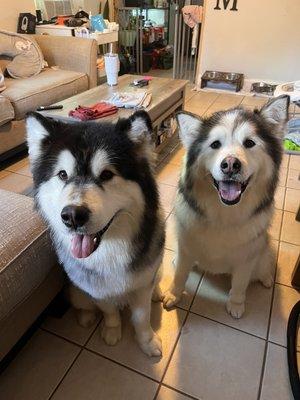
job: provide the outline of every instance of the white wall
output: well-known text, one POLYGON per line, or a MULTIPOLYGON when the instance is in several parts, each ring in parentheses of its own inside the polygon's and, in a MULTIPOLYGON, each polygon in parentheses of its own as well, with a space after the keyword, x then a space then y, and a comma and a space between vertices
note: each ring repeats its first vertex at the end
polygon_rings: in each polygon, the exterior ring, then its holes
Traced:
POLYGON ((200 48, 200 75, 206 70, 214 70, 238 72, 245 73, 245 78, 263 80, 284 81, 300 80, 300 0, 237 0, 238 11, 230 11, 232 0, 225 11, 223 7, 223 0, 219 0, 222 10, 213 10, 218 0, 206 0, 204 21, 202 29, 202 38, 200 48))
POLYGON ((0 29, 16 32, 17 28, 17 24, 19 13, 25 12, 29 12, 35 15, 35 11, 34 0, 0 0, 0 29))

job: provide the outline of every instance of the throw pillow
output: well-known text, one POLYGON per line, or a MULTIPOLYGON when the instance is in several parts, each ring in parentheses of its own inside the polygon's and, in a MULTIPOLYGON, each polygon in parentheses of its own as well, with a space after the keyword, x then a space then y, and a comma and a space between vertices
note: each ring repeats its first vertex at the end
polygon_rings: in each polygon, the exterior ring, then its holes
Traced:
POLYGON ((4 80, 4 76, 0 67, 0 92, 1 92, 6 89, 5 83, 4 80))
POLYGON ((0 31, 0 57, 2 56, 9 57, 12 61, 7 64, 6 68, 9 75, 14 78, 27 78, 40 73, 44 65, 44 61, 42 53, 39 47, 33 38, 29 38, 28 36, 1 30, 0 31))

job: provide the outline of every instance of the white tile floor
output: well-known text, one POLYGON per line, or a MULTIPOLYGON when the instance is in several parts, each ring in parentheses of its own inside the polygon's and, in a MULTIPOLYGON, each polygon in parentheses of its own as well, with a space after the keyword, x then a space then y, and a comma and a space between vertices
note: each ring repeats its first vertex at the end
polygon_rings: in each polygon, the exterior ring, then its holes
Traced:
MULTIPOLYGON (((257 284, 251 285, 248 291, 246 312, 242 320, 234 320, 226 314, 225 306, 229 285, 228 279, 221 276, 211 277, 192 271, 187 284, 187 293, 177 308, 169 312, 165 311, 160 304, 153 304, 152 322, 155 329, 163 339, 163 357, 159 359, 148 359, 139 349, 134 340, 127 309, 123 314, 124 328, 122 341, 115 347, 107 347, 100 338, 99 322, 89 329, 80 328, 77 324, 74 311, 70 309, 62 319, 47 318, 22 350, 0 377, 0 398, 7 400, 142 400, 183 400, 188 399, 227 400, 285 400, 292 399, 287 373, 286 356, 286 325, 290 309, 300 297, 290 284, 291 274, 300 250, 300 224, 294 220, 300 199, 300 156, 285 156, 281 172, 280 186, 276 194, 276 210, 271 231, 274 246, 278 251, 278 258, 275 287, 268 290, 257 284)), ((162 288, 167 289, 173 273, 172 261, 175 249, 174 219, 172 211, 181 161, 184 151, 179 145, 170 154, 166 154, 163 162, 158 168, 158 183, 167 223, 166 249, 163 264, 162 288)), ((249 108, 260 107, 265 100, 233 95, 202 92, 189 92, 186 110, 202 115, 241 104, 249 108)), ((0 188, 21 192, 28 190, 32 183, 27 159, 20 161, 0 172, 0 188)))

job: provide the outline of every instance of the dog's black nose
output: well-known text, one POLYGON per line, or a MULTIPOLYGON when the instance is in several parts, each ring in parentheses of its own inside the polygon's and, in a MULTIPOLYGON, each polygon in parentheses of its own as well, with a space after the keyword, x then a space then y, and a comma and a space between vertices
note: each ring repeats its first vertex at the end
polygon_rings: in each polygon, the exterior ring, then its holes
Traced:
POLYGON ((64 207, 62 211, 61 212, 61 217, 63 222, 67 227, 71 228, 76 229, 79 227, 81 227, 88 221, 89 217, 90 211, 87 207, 83 206, 80 206, 70 205, 65 207, 64 207))
POLYGON ((227 156, 221 163, 221 169, 224 174, 232 174, 240 172, 241 168, 241 162, 236 158, 231 156, 227 156))

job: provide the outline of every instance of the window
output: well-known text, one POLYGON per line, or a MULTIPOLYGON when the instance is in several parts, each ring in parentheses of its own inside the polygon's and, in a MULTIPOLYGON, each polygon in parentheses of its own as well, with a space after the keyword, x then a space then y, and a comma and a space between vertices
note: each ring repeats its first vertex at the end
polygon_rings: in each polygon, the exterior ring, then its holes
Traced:
POLYGON ((69 15, 75 13, 74 7, 73 0, 35 0, 36 9, 40 9, 42 12, 42 16, 43 20, 48 20, 55 16, 60 15, 69 15))

